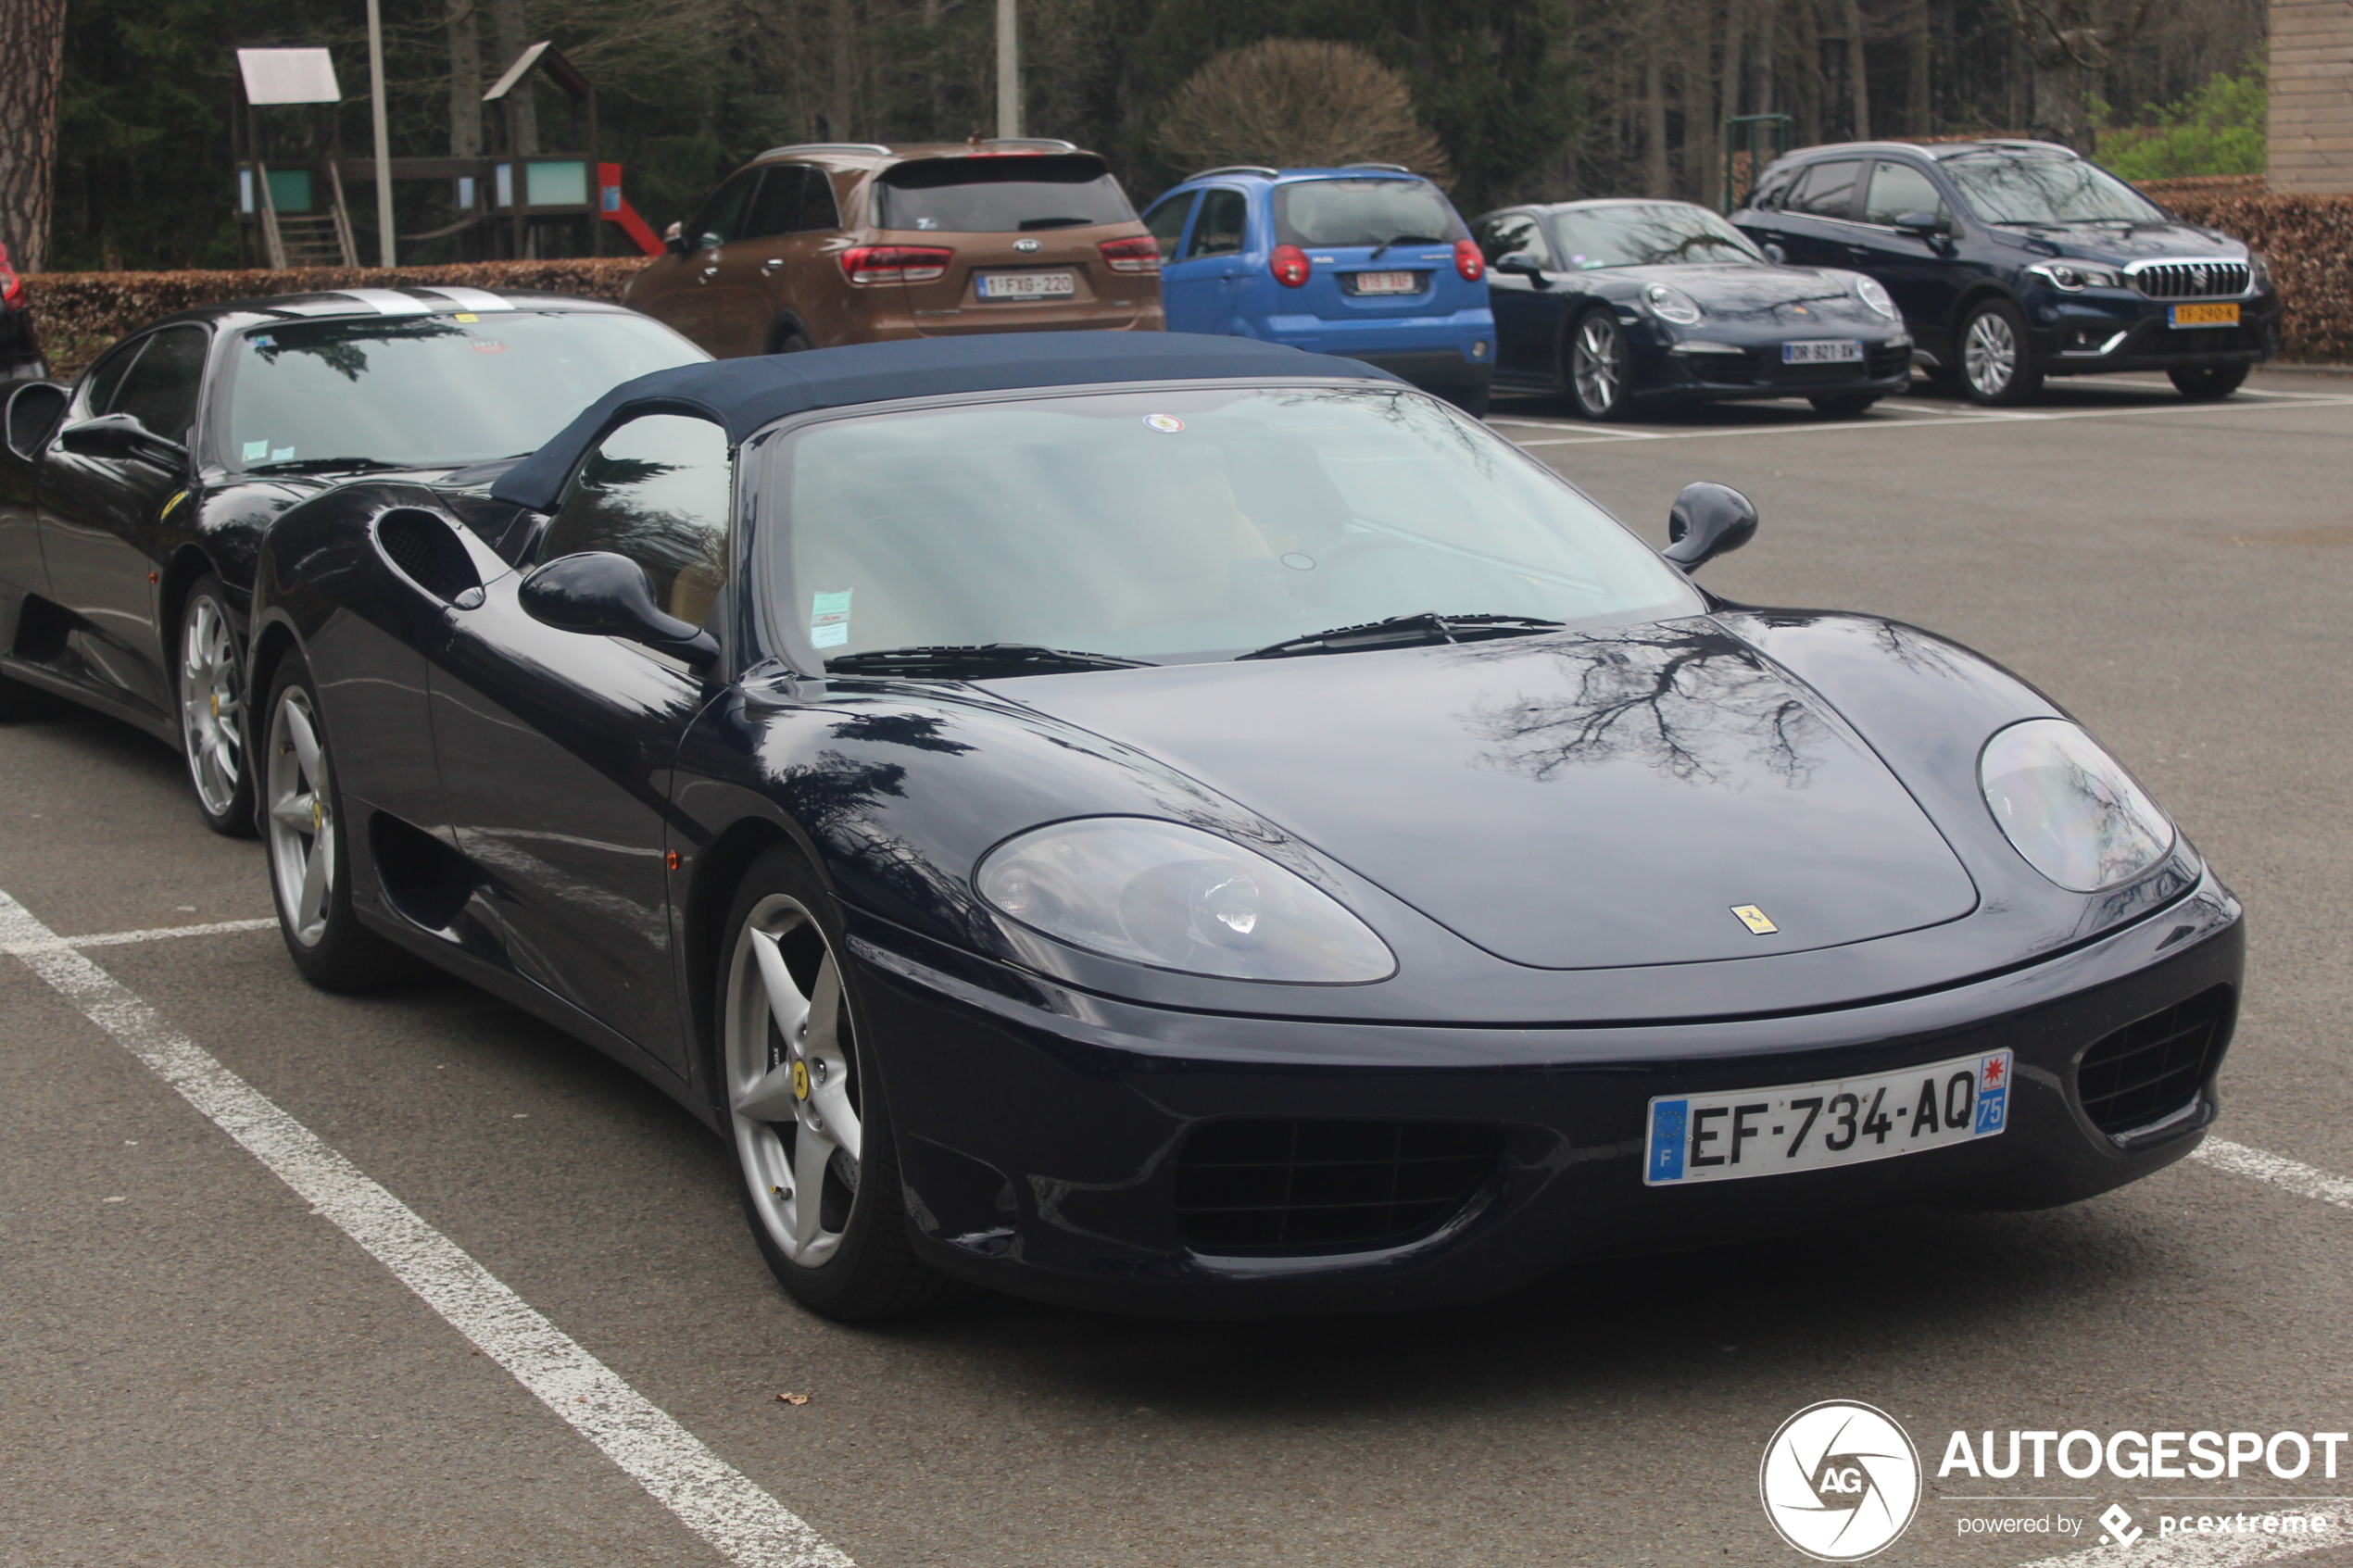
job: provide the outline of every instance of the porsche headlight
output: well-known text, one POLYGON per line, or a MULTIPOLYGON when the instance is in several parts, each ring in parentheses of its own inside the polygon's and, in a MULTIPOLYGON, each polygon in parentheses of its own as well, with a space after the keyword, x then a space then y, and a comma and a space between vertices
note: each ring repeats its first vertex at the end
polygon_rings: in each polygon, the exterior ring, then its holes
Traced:
POLYGON ((1395 960, 1380 938, 1340 903, 1275 861, 1214 834, 1169 822, 1110 816, 1061 822, 1019 834, 988 852, 975 872, 975 885, 987 903, 1022 924, 1079 948, 1153 967, 1238 980, 1335 985, 1380 981, 1395 972, 1395 960))
POLYGON ((1894 301, 1884 287, 1875 279, 1858 273, 1856 278, 1855 291, 1859 299, 1870 309, 1891 320, 1895 320, 1897 313, 1894 301))
POLYGON ((1660 320, 1681 325, 1696 324, 1702 318, 1701 307, 1687 295, 1667 285, 1655 283, 1644 288, 1642 297, 1645 307, 1660 320))
POLYGON ((2019 722, 1996 734, 1982 754, 1981 782, 1985 799, 2011 844, 2038 872, 2061 887, 2077 892, 2095 892, 2132 881, 2158 864, 2172 847, 2175 834, 2171 822, 2124 769, 2079 726, 2062 720, 2045 719, 2019 722))

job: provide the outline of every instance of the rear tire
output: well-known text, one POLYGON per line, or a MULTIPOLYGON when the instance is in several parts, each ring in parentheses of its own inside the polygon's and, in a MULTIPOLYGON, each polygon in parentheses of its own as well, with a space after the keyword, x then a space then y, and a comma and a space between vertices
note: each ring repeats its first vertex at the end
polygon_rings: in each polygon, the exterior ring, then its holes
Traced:
POLYGON ((1970 400, 1987 406, 2011 406, 2030 400, 2041 388, 2044 373, 2033 358, 2023 317, 2009 301, 1991 298, 1974 307, 1964 320, 1958 335, 1961 393, 1970 400))
POLYGON ((2216 401, 2228 397, 2242 385, 2251 367, 2241 364, 2222 367, 2200 367, 2169 370, 2168 377, 2185 399, 2192 401, 2216 401))
POLYGON ((964 1294, 967 1287, 927 1267, 913 1254, 895 1146, 872 1033, 862 1023, 840 954, 845 950, 839 912, 807 863, 791 847, 776 846, 759 857, 747 872, 730 910, 714 1016, 719 1110, 752 1236, 770 1269, 795 1300, 822 1316, 849 1323, 909 1314, 964 1294))
POLYGON ((280 926, 289 955, 307 981, 325 990, 343 992, 370 988, 398 971, 403 956, 390 942, 359 923, 351 906, 352 851, 314 683, 301 655, 289 653, 277 668, 259 733, 265 739, 263 797, 268 812, 263 835, 280 926))
POLYGON ((1870 394, 1849 394, 1845 395, 1816 395, 1809 396, 1808 401, 1818 413, 1830 418, 1852 418, 1863 414, 1879 401, 1878 395, 1870 394))
POLYGON ((1582 418, 1600 421, 1622 415, 1627 402, 1627 381, 1629 358, 1624 332, 1613 312, 1605 307, 1591 310, 1573 324, 1563 347, 1565 381, 1573 410, 1582 418))
POLYGON ((209 829, 229 837, 253 836, 255 788, 245 752, 242 706, 246 698, 244 649, 239 648, 222 583, 209 572, 196 581, 183 602, 180 618, 180 658, 174 673, 183 758, 201 814, 209 829))

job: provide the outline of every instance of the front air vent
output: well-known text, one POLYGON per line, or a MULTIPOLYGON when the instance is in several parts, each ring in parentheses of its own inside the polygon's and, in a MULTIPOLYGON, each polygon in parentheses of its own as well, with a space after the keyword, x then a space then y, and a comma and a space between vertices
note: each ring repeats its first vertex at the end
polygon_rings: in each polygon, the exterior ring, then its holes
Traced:
POLYGON ((1499 1163, 1505 1132, 1495 1124, 1449 1122, 1237 1119, 1205 1123, 1188 1135, 1176 1166, 1176 1208, 1179 1233, 1191 1249, 1207 1254, 1307 1254, 1375 1249, 1406 1243, 1426 1236, 1459 1213, 1499 1163))
POLYGON ((2247 292, 2250 280, 2248 264, 2240 261, 2211 260, 2148 263, 2133 270, 2130 275, 2134 285, 2145 297, 2162 299, 2221 298, 2240 296, 2247 292))
POLYGON ((379 547, 395 567, 420 587, 446 602, 459 603, 472 595, 478 603, 482 583, 472 556, 447 522, 433 512, 410 507, 388 510, 376 520, 375 533, 379 547))
POLYGON ((2232 987, 2219 985, 2176 1005, 2135 1022, 2098 1040, 2085 1053, 2077 1069, 2078 1096, 2088 1118, 2102 1131, 2120 1137, 2160 1121, 2190 1106, 2212 1071, 2228 1034, 2233 1004, 2232 987))

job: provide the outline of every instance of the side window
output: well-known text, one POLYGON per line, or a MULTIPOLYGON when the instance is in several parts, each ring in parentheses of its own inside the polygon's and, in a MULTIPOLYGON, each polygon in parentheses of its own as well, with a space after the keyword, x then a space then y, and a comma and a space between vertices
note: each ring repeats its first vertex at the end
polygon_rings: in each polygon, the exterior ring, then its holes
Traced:
POLYGON ((752 199, 740 231, 745 238, 770 237, 799 232, 804 187, 808 171, 803 165, 783 164, 767 167, 756 195, 752 199))
POLYGON ((1789 211, 1827 219, 1846 220, 1851 216, 1856 186, 1864 165, 1859 161, 1837 161, 1816 164, 1808 169, 1786 204, 1789 211))
POLYGON ((1164 262, 1173 259, 1187 220, 1192 210, 1198 192, 1184 192, 1164 198, 1147 212, 1142 220, 1155 241, 1164 262))
POLYGON ((722 184, 684 231, 695 249, 707 249, 731 242, 741 235, 746 211, 762 169, 743 170, 722 184))
POLYGON ((1781 207, 1794 182, 1798 170, 1783 169, 1768 170, 1753 194, 1747 205, 1758 210, 1770 210, 1781 207))
POLYGON ((109 411, 136 418, 151 433, 174 442, 186 443, 195 419, 209 334, 199 326, 169 328, 152 334, 146 347, 116 389, 109 411))
POLYGON ((1514 213, 1486 220, 1481 223, 1478 236, 1482 254, 1490 266, 1505 257, 1521 252, 1531 253, 1540 264, 1549 266, 1550 255, 1540 226, 1531 215, 1514 213))
POLYGON ((1214 188, 1203 194, 1200 212, 1184 259, 1242 253, 1247 216, 1247 199, 1241 191, 1214 188))
POLYGON ((811 165, 805 169, 799 212, 795 232, 828 232, 839 229, 841 225, 832 178, 825 170, 811 165))
POLYGON ((99 360, 83 382, 86 399, 83 411, 86 417, 96 417, 112 411, 115 398, 124 376, 149 341, 143 337, 117 348, 99 360))
POLYGON ((1923 170, 1907 164, 1883 161, 1875 164, 1869 182, 1862 221, 1874 225, 1892 226, 1901 215, 1932 213, 1950 227, 1951 210, 1929 176, 1923 170))
POLYGON ((708 618, 713 599, 727 576, 731 464, 722 428, 698 418, 649 414, 610 433, 589 457, 568 486, 539 549, 542 561, 585 551, 610 551, 625 556, 646 569, 657 604, 679 619, 700 626, 708 618))

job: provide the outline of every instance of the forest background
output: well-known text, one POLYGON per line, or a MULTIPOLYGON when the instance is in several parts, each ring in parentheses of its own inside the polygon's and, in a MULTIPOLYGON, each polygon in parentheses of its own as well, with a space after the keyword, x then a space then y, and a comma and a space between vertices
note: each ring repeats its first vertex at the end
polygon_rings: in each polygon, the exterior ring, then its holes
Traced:
MULTIPOLYGON (((1353 44, 1405 77, 1416 116, 1444 148, 1457 204, 1469 213, 1508 201, 1632 193, 1717 200, 1728 114, 1788 113, 1798 145, 1853 137, 2043 133, 2105 156, 2131 177, 2260 171, 2264 0, 1022 0, 1025 131, 1075 141, 1108 155, 1139 207, 1183 173, 1155 137, 1155 117, 1187 79, 1222 52, 1278 36, 1353 44)), ((474 155, 485 145, 480 91, 526 43, 550 37, 599 85, 602 157, 625 164, 628 198, 657 227, 687 214, 722 175, 767 146, 799 141, 960 139, 995 130, 993 0, 384 0, 391 142, 395 156, 474 155)), ((234 266, 234 47, 321 45, 333 50, 347 102, 298 132, 338 140, 346 157, 369 153, 364 0, 67 0, 50 270, 234 266)), ((447 196, 404 185, 396 228, 423 232, 447 220, 447 196)), ((573 145, 561 96, 542 89, 535 107, 542 146, 573 145)), ((444 243, 402 246, 407 263, 448 259, 444 243)))

